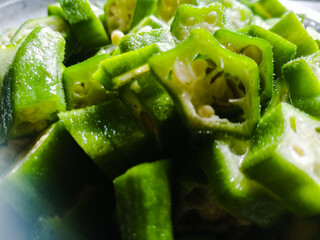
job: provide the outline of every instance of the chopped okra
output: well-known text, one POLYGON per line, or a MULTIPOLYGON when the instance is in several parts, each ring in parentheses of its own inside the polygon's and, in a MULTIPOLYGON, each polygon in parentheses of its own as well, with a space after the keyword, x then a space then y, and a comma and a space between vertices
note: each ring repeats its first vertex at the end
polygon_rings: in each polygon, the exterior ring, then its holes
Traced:
MULTIPOLYGON (((320 80, 319 25, 313 13, 311 23, 309 14, 303 15, 290 11, 290 6, 283 0, 94 0, 55 0, 47 6, 47 17, 34 14, 19 27, 11 28, 0 34, 0 240, 11 240, 204 240, 223 239, 236 240, 259 239, 313 240, 320 238, 320 149, 320 80)), ((0 19, 7 15, 7 4, 0 4, 0 19)), ((46 1, 33 7, 43 8, 46 1)), ((12 1, 12 6, 18 6, 18 1, 12 1)), ((31 1, 23 1, 25 7, 31 1)))

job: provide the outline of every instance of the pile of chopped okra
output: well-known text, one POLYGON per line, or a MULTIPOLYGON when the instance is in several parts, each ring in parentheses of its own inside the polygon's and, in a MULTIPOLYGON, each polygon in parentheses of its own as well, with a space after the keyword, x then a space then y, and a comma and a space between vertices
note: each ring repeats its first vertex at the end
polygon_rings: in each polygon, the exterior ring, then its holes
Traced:
POLYGON ((81 240, 88 239, 137 240, 167 240, 264 239, 307 240, 320 239, 320 35, 314 28, 304 26, 305 16, 297 15, 276 0, 115 0, 91 3, 87 0, 60 0, 48 6, 48 16, 27 21, 18 29, 9 29, 0 36, 0 240, 81 240))

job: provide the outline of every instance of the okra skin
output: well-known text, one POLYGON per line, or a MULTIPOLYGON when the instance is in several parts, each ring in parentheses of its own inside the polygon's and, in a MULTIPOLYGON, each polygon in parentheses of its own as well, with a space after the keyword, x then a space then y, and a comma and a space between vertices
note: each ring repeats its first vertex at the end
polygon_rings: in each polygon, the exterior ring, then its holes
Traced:
POLYGON ((212 4, 204 6, 180 5, 175 14, 170 30, 177 39, 181 41, 189 37, 191 30, 197 28, 201 28, 213 33, 218 29, 226 27, 225 11, 225 7, 219 3, 212 4))
POLYGON ((283 16, 280 21, 279 21, 269 30, 279 35, 284 38, 293 43, 297 46, 297 52, 295 57, 297 58, 302 56, 306 56, 315 53, 319 51, 319 48, 316 42, 308 33, 294 12, 289 12, 283 16))
POLYGON ((248 57, 254 60, 257 64, 259 68, 260 84, 260 91, 259 89, 260 96, 261 108, 264 109, 267 107, 273 95, 273 54, 271 45, 266 41, 262 39, 258 38, 253 38, 224 29, 220 29, 214 33, 214 37, 224 46, 231 51, 248 57))
POLYGON ((262 119, 252 139, 252 147, 242 162, 240 169, 247 177, 259 183, 264 186, 280 198, 286 208, 296 214, 305 216, 320 213, 320 205, 318 199, 320 195, 319 175, 318 170, 320 154, 316 146, 320 144, 319 135, 320 123, 318 119, 314 118, 307 114, 302 112, 286 103, 281 103, 266 114, 262 119))
POLYGON ((106 91, 102 85, 98 82, 92 79, 92 75, 96 72, 99 67, 100 62, 110 57, 108 54, 101 54, 88 59, 85 61, 71 66, 65 69, 63 73, 63 83, 65 91, 67 106, 68 110, 76 109, 98 104, 102 103, 109 99, 108 95, 106 91))
POLYGON ((64 57, 64 51, 65 41, 61 35, 48 28, 39 27, 32 31, 20 46, 17 52, 10 68, 4 78, 1 103, 1 114, 2 118, 1 133, 4 139, 13 139, 36 134, 43 130, 51 122, 57 119, 57 112, 65 110, 66 106, 64 91, 62 85, 62 64, 64 57))
POLYGON ((214 140, 210 140, 205 143, 200 155, 201 163, 202 168, 206 175, 213 194, 219 205, 227 212, 233 216, 241 219, 245 219, 260 226, 265 227, 273 225, 284 214, 284 209, 279 202, 260 185, 249 179, 242 174, 239 169, 241 161, 247 152, 250 145, 249 141, 245 141, 233 138, 223 138, 225 139, 214 140))
POLYGON ((155 157, 157 150, 156 142, 151 133, 143 126, 141 122, 132 115, 119 99, 113 99, 102 104, 67 112, 63 112, 58 115, 67 129, 76 141, 104 173, 111 178, 115 178, 130 167, 140 162, 146 161, 155 157))
POLYGON ((297 50, 297 46, 284 38, 274 33, 259 26, 255 25, 251 25, 251 26, 241 29, 238 30, 238 32, 249 35, 249 36, 261 38, 269 42, 272 46, 273 55, 274 63, 274 71, 277 76, 281 76, 281 69, 283 65, 291 60, 295 57, 297 50))
POLYGON ((59 213, 70 204, 74 197, 84 186, 91 173, 90 160, 76 143, 60 122, 54 124, 40 135, 33 145, 24 152, 20 153, 15 159, 15 164, 0 181, 0 194, 25 221, 31 223, 41 216, 52 216, 59 213))
POLYGON ((296 59, 288 63, 283 66, 283 75, 288 85, 289 90, 290 98, 292 105, 307 113, 316 117, 320 118, 320 94, 319 69, 319 64, 320 56, 319 52, 309 56, 296 59))
POLYGON ((142 30, 136 33, 131 33, 124 36, 119 42, 119 48, 121 52, 122 53, 123 53, 136 50, 147 46, 153 44, 157 44, 162 53, 172 48, 176 45, 177 41, 176 40, 172 35, 169 30, 168 30, 164 28, 161 29, 157 29, 145 31, 142 30))
POLYGON ((110 42, 107 34, 103 26, 103 25, 99 19, 95 14, 87 0, 77 0, 73 1, 63 0, 58 0, 62 8, 66 19, 70 24, 73 31, 80 43, 86 50, 90 50, 95 49, 108 44, 110 42))
POLYGON ((161 239, 172 240, 173 236, 171 222, 171 195, 170 191, 171 166, 169 160, 162 160, 157 162, 140 164, 130 169, 125 173, 114 180, 117 209, 122 238, 125 240, 132 240, 136 239, 143 240, 157 240, 161 239))
MULTIPOLYGON (((101 62, 99 67, 97 71, 93 74, 92 78, 102 84, 106 90, 117 90, 121 86, 125 84, 127 79, 123 82, 116 77, 121 77, 121 75, 127 73, 144 65, 145 65, 150 57, 160 52, 159 45, 153 44, 143 48, 112 57, 101 62)), ((133 72, 133 76, 135 75, 133 72)))
POLYGON ((202 29, 194 29, 189 38, 181 43, 173 49, 150 58, 149 63, 152 70, 171 95, 177 104, 177 108, 184 120, 189 130, 193 132, 223 134, 227 133, 249 137, 251 135, 259 119, 260 111, 259 86, 259 76, 257 64, 251 59, 231 52, 222 47, 210 33, 202 29))

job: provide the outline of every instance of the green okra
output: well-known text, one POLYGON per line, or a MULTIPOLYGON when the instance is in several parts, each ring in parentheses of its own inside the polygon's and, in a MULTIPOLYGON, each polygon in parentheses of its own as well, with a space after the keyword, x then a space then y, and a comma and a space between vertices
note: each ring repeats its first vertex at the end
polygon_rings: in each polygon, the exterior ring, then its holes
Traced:
POLYGON ((316 117, 320 118, 320 78, 319 74, 320 68, 320 53, 316 53, 309 56, 296 59, 288 63, 283 66, 283 75, 288 85, 290 100, 292 105, 307 113, 316 117))
POLYGON ((251 8, 254 13, 258 15, 264 19, 276 18, 280 17, 288 11, 278 0, 239 0, 246 5, 250 8, 251 8))
POLYGON ((247 152, 250 146, 249 141, 245 141, 233 138, 226 138, 221 140, 209 140, 202 149, 201 154, 201 162, 202 168, 206 175, 214 196, 219 205, 227 212, 236 217, 248 220, 260 226, 266 227, 274 224, 284 213, 284 209, 274 196, 269 193, 262 186, 247 178, 241 173, 239 169, 241 161, 247 152))
POLYGON ((31 223, 39 217, 43 215, 52 216, 59 213, 72 202, 74 197, 84 186, 91 172, 90 161, 85 154, 66 130, 61 122, 54 124, 40 135, 32 146, 16 156, 15 163, 0 180, 0 194, 24 220, 31 223))
POLYGON ((100 83, 104 86, 106 90, 117 90, 121 86, 128 82, 131 78, 144 72, 150 68, 147 66, 145 66, 148 60, 151 56, 156 54, 160 52, 160 47, 156 44, 152 44, 137 50, 118 55, 111 58, 105 60, 100 63, 100 67, 98 69, 94 74, 92 78, 100 83), (131 71, 130 76, 124 76, 124 78, 120 77, 124 74, 126 74, 131 71), (137 71, 137 69, 141 69, 137 71))
POLYGON ((108 32, 111 35, 114 30, 119 30, 125 33, 129 32, 132 28, 136 26, 143 18, 151 14, 153 14, 156 9, 157 5, 157 0, 120 0, 122 1, 116 0, 107 0, 104 8, 106 21, 108 32))
POLYGON ((189 4, 196 5, 198 1, 194 0, 159 0, 159 5, 155 15, 166 22, 169 22, 174 16, 174 15, 176 11, 179 6, 185 4, 189 4))
POLYGON ((120 91, 119 96, 126 106, 133 112, 136 117, 140 119, 149 130, 153 132, 156 138, 161 145, 162 149, 166 151, 176 146, 175 142, 181 135, 181 128, 175 105, 172 99, 168 93, 152 73, 148 72, 135 78, 132 82, 123 87, 120 91))
POLYGON ((299 19, 296 14, 292 12, 287 13, 269 30, 277 34, 291 42, 297 46, 296 58, 309 55, 319 51, 319 48, 316 42, 308 33, 299 19))
POLYGON ((219 3, 214 3, 216 4, 211 4, 206 6, 202 6, 182 5, 178 8, 175 14, 170 30, 175 37, 179 40, 183 40, 187 38, 192 30, 196 28, 201 28, 213 33, 218 29, 226 27, 225 13, 225 9, 223 5, 219 3))
POLYGON ((269 42, 272 46, 273 55, 274 63, 274 71, 277 76, 281 76, 281 69, 283 65, 291 60, 295 57, 297 50, 297 46, 284 38, 278 35, 259 26, 253 25, 250 26, 242 29, 237 30, 239 31, 238 32, 246 34, 250 36, 255 37, 261 38, 269 42))
POLYGON ((73 65, 65 69, 63 73, 63 83, 65 91, 66 96, 67 106, 69 110, 85 107, 98 104, 110 99, 106 91, 102 85, 97 81, 92 79, 92 75, 96 72, 99 67, 100 62, 110 57, 108 54, 101 54, 88 59, 85 61, 75 65, 73 65))
POLYGON ((214 32, 214 37, 224 46, 229 50, 236 53, 246 56, 254 60, 257 64, 259 68, 260 82, 260 98, 261 108, 264 109, 266 108, 273 95, 273 54, 271 45, 263 39, 248 36, 240 34, 225 29, 221 29, 214 32))
POLYGON ((171 182, 171 166, 169 160, 162 160, 157 162, 140 164, 130 169, 125 173, 114 180, 115 193, 116 197, 117 210, 122 238, 125 240, 157 240, 162 239, 169 240, 173 240, 173 234, 171 222, 171 190, 170 186, 171 182))
POLYGON ((65 41, 60 34, 55 32, 49 28, 38 27, 30 33, 21 44, 16 54, 12 64, 4 78, 3 84, 1 104, 1 112, 2 122, 0 126, 2 137, 10 139, 18 138, 30 135, 35 135, 47 127, 49 123, 57 119, 57 112, 65 110, 66 106, 64 92, 62 85, 62 62, 64 58, 64 53, 65 41))
POLYGON ((163 28, 161 29, 157 29, 145 31, 140 31, 136 33, 133 33, 125 35, 119 42, 119 48, 121 52, 122 53, 123 53, 136 50, 145 47, 149 45, 154 44, 158 45, 160 50, 164 52, 172 48, 176 45, 176 40, 172 35, 168 29, 163 28))
POLYGON ((77 0, 73 1, 63 0, 58 0, 63 10, 65 19, 70 23, 72 29, 78 40, 80 44, 85 50, 89 50, 96 49, 105 45, 109 44, 109 39, 103 25, 87 0, 77 0))
POLYGON ((59 16, 64 18, 64 12, 60 4, 61 3, 55 2, 57 3, 52 3, 48 5, 47 10, 48 16, 59 16))
POLYGON ((291 211, 299 215, 312 215, 320 213, 320 205, 318 199, 320 195, 319 161, 320 153, 317 147, 320 143, 320 121, 307 114, 302 112, 286 103, 281 103, 265 114, 258 126, 252 140, 253 145, 241 164, 240 170, 249 178, 259 183, 279 197, 283 204, 291 211))
POLYGON ((0 46, 7 45, 11 43, 11 39, 14 35, 16 33, 16 29, 10 28, 0 34, 0 46))
POLYGON ((140 162, 146 161, 149 157, 154 156, 157 148, 155 139, 149 131, 143 126, 141 122, 132 115, 119 99, 113 99, 102 104, 67 112, 63 112, 58 115, 68 130, 77 142, 83 149, 93 160, 100 169, 110 177, 113 178, 124 172, 128 168, 140 162))
POLYGON ((205 30, 201 29, 194 29, 189 38, 181 43, 173 49, 150 58, 149 62, 150 66, 162 83, 169 91, 178 105, 177 108, 180 112, 190 130, 205 133, 228 133, 245 136, 250 136, 255 128, 259 119, 260 111, 259 86, 259 72, 257 64, 250 58, 233 53, 221 46, 213 36, 205 30))

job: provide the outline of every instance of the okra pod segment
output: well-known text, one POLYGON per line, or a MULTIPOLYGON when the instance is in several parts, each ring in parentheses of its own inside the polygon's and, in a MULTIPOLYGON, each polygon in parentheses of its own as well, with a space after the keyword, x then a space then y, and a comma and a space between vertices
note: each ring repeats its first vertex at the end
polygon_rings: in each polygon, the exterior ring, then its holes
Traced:
POLYGON ((320 185, 319 168, 320 164, 319 160, 320 154, 318 148, 320 141, 320 121, 286 103, 281 103, 276 107, 266 113, 259 124, 252 140, 253 145, 241 164, 240 170, 249 178, 259 183, 279 197, 284 206, 296 214, 304 216, 318 214, 320 211, 320 205, 318 200, 320 196, 320 185))
POLYGON ((231 51, 248 57, 254 60, 257 64, 259 68, 260 84, 260 91, 259 89, 260 96, 261 108, 264 110, 267 106, 273 95, 273 57, 272 48, 270 44, 266 41, 259 38, 255 38, 240 34, 225 29, 221 29, 214 32, 214 37, 226 48, 231 51))
POLYGON ((261 226, 265 227, 273 225, 282 216, 285 211, 280 202, 262 186, 244 176, 239 170, 240 164, 243 158, 247 153, 250 146, 250 141, 246 141, 234 138, 225 138, 218 140, 210 140, 205 143, 201 151, 201 166, 207 177, 209 185, 217 202, 225 211, 238 218, 247 220, 261 226))
POLYGON ((169 160, 162 160, 156 162, 140 164, 130 169, 125 173, 114 180, 115 193, 116 197, 117 210, 120 226, 122 238, 125 240, 157 240, 161 239, 166 240, 173 240, 173 234, 171 220, 171 165, 169 160))
POLYGON ((240 0, 240 2, 241 2, 248 6, 254 13, 258 15, 264 19, 276 18, 280 17, 287 12, 287 9, 277 0, 240 0))
POLYGON ((154 158, 157 152, 157 144, 155 138, 147 128, 137 119, 129 111, 119 99, 115 98, 102 104, 67 112, 63 112, 59 114, 60 119, 76 141, 91 158, 102 171, 111 178, 117 177, 130 167, 138 163, 146 161, 154 158))
POLYGON ((261 38, 267 41, 271 44, 273 53, 274 64, 274 71, 278 78, 279 77, 281 76, 281 69, 283 65, 291 60, 295 57, 297 49, 297 46, 279 35, 274 33, 259 26, 255 25, 251 25, 251 26, 241 29, 238 30, 239 33, 241 33, 249 35, 249 36, 261 38))
POLYGON ((178 46, 173 49, 150 58, 149 63, 151 68, 158 77, 163 85, 169 90, 178 105, 177 107, 190 130, 202 133, 227 133, 249 137, 251 135, 259 119, 260 111, 259 86, 259 72, 257 64, 250 58, 233 53, 221 46, 213 36, 205 30, 201 29, 195 29, 187 40, 181 42, 178 46))
POLYGON ((292 105, 307 113, 316 117, 320 118, 320 81, 319 70, 320 57, 320 53, 316 53, 309 56, 296 59, 284 65, 282 69, 283 71, 283 75, 288 85, 290 97, 290 101, 292 102, 292 105))
POLYGON ((287 13, 269 30, 281 36, 289 41, 293 43, 297 46, 297 52, 295 57, 297 58, 302 56, 306 56, 315 53, 319 51, 319 48, 316 42, 308 33, 299 19, 296 14, 292 12, 287 13))
POLYGON ((214 3, 206 6, 202 6, 182 5, 178 8, 175 14, 170 30, 175 37, 180 41, 185 39, 189 37, 191 30, 197 28, 201 28, 213 33, 218 29, 226 27, 225 8, 222 4, 218 3, 214 3))
POLYGON ((65 91, 66 96, 67 106, 69 110, 85 107, 102 103, 110 98, 107 93, 104 87, 97 81, 92 79, 92 75, 96 72, 99 67, 100 62, 110 57, 108 54, 101 54, 88 59, 85 61, 75 65, 68 67, 63 73, 63 83, 65 91))
POLYGON ((1 133, 4 138, 12 139, 37 134, 49 125, 49 123, 57 119, 57 112, 65 110, 66 106, 64 92, 62 85, 62 64, 64 57, 64 53, 65 41, 60 34, 46 27, 38 27, 29 34, 20 46, 16 54, 12 64, 4 78, 1 105, 2 124, 1 125, 1 133))
POLYGON ((157 44, 153 44, 137 50, 118 55, 108 59, 102 61, 97 71, 93 74, 92 78, 100 83, 104 86, 106 90, 116 90, 130 81, 133 77, 149 70, 149 66, 146 64, 149 58, 154 55, 160 52, 160 48, 157 44))

